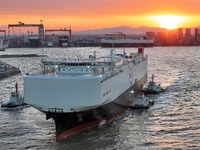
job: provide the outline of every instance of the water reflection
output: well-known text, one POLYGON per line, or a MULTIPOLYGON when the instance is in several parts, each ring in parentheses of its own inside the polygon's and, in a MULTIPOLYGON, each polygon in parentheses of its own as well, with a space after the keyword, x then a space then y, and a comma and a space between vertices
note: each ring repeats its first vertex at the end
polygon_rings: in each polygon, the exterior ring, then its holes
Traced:
MULTIPOLYGON (((118 119, 108 123, 103 123, 99 126, 68 138, 59 143, 55 143, 55 128, 53 120, 45 120, 45 115, 33 108, 28 107, 15 111, 0 111, 1 119, 1 129, 0 134, 1 140, 0 147, 3 149, 11 149, 14 147, 17 149, 85 149, 93 150, 112 149, 193 149, 199 149, 200 145, 200 78, 200 54, 197 47, 156 47, 152 48, 146 48, 145 51, 148 55, 149 60, 148 75, 149 81, 154 73, 156 82, 161 83, 161 86, 167 87, 166 92, 150 97, 155 100, 155 104, 150 109, 143 111, 128 111, 123 119, 118 119)), ((2 60, 21 69, 22 74, 6 79, 0 81, 0 102, 9 98, 9 92, 13 87, 17 80, 19 85, 19 90, 23 92, 23 75, 27 73, 33 73, 38 71, 40 66, 40 58, 11 58, 2 60)), ((104 49, 98 48, 78 48, 56 49, 44 49, 46 54, 52 57, 66 57, 71 58, 79 52, 83 56, 89 56, 95 49, 98 55, 109 54, 109 49, 104 49)), ((43 49, 8 49, 5 53, 31 53, 42 54, 43 49)), ((117 52, 122 52, 122 49, 116 49, 117 52)), ((127 53, 133 49, 126 49, 127 53)), ((137 48, 132 51, 136 52, 137 48)))

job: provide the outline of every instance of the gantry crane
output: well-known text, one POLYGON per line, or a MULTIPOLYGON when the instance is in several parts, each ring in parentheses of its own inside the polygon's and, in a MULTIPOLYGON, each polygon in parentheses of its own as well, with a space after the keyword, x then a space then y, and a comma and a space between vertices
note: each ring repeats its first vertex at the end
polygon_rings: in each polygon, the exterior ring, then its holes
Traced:
POLYGON ((0 32, 3 32, 4 34, 4 39, 6 39, 6 30, 0 30, 0 32))
POLYGON ((20 22, 17 24, 9 24, 8 27, 8 38, 10 38, 10 28, 19 27, 37 27, 38 28, 38 32, 39 38, 41 43, 44 44, 44 25, 42 23, 43 20, 39 20, 41 21, 41 24, 27 24, 20 22))
POLYGON ((71 27, 68 28, 70 29, 63 28, 65 29, 55 29, 45 30, 45 37, 46 37, 48 32, 69 32, 69 38, 68 43, 70 47, 72 44, 72 40, 71 36, 72 34, 71 27))

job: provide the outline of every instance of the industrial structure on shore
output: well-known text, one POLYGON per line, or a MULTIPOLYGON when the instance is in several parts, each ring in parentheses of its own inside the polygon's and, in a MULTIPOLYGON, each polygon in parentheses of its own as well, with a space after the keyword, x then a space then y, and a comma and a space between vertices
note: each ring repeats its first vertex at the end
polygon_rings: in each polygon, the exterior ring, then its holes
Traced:
POLYGON ((9 24, 8 27, 8 35, 7 39, 9 40, 10 47, 41 47, 47 46, 51 47, 58 46, 71 46, 71 30, 70 26, 69 29, 64 28, 64 29, 45 30, 41 19, 41 24, 27 24, 20 22, 17 24, 9 24), (23 33, 17 33, 16 35, 14 28, 34 28, 33 27, 38 29, 33 31, 28 31, 26 35, 23 33), (56 34, 56 32, 63 32, 63 34, 56 34), (36 31, 37 31, 37 33, 33 32, 36 31))
POLYGON ((110 45, 117 48, 120 45, 126 45, 126 47, 134 47, 140 45, 146 47, 146 45, 151 46, 155 45, 154 44, 153 39, 151 43, 151 44, 145 42, 150 41, 146 39, 145 39, 143 35, 142 36, 134 35, 128 35, 122 34, 124 35, 123 39, 122 37, 116 37, 115 34, 119 35, 119 33, 120 32, 108 34, 110 35, 114 35, 108 39, 107 34, 95 35, 91 35, 87 34, 81 35, 74 34, 72 40, 72 32, 71 27, 62 29, 45 29, 43 24, 42 23, 43 20, 39 20, 42 22, 39 24, 27 24, 20 22, 17 23, 19 24, 8 24, 8 35, 6 35, 6 30, 1 30, 4 34, 4 39, 5 39, 3 43, 5 43, 5 41, 9 41, 9 47, 13 48, 16 47, 68 47, 75 46, 79 47, 90 46, 101 46, 105 44, 108 40, 114 41, 116 42, 110 45), (32 29, 27 31, 25 31, 22 29, 27 28, 32 29), (139 43, 135 45, 135 41, 139 42, 139 43), (104 44, 102 44, 103 39, 104 40, 104 44), (119 42, 119 44, 117 40, 121 40, 119 42), (128 44, 127 42, 128 39, 128 44))
POLYGON ((122 33, 123 37, 118 37, 114 36, 122 32, 113 33, 91 34, 76 34, 76 33, 72 35, 72 31, 71 27, 62 29, 45 29, 41 19, 39 24, 27 24, 20 22, 17 24, 8 24, 8 31, 4 30, 0 30, 0 50, 3 50, 8 47, 14 48, 19 47, 70 47, 74 46, 78 47, 91 46, 100 46, 105 47, 105 44, 109 44, 113 47, 121 46, 130 47, 138 46, 139 45, 144 47, 147 46, 193 46, 200 45, 200 29, 195 27, 193 35, 192 33, 193 28, 180 28, 168 31, 169 30, 165 30, 157 32, 147 31, 141 35, 132 33, 128 34, 123 34, 122 33), (105 35, 113 35, 113 37, 108 37, 105 35))
POLYGON ((8 47, 12 48, 27 47, 63 47, 82 46, 100 46, 100 40, 98 36, 88 35, 79 35, 81 36, 74 35, 72 40, 72 31, 71 27, 62 29, 45 29, 43 24, 42 21, 44 20, 39 20, 42 22, 38 24, 27 24, 20 22, 17 23, 19 24, 8 24, 8 31, 4 30, 0 30, 0 50, 2 50, 8 47))

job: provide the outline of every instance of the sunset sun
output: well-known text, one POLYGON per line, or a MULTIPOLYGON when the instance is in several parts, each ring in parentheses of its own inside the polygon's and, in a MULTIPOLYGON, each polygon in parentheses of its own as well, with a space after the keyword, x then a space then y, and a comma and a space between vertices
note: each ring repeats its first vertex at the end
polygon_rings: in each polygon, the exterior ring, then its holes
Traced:
POLYGON ((151 20, 153 20, 157 23, 159 27, 165 28, 169 30, 171 30, 179 27, 181 23, 185 22, 187 19, 187 18, 182 16, 168 15, 161 15, 159 16, 153 16, 152 15, 151 20))

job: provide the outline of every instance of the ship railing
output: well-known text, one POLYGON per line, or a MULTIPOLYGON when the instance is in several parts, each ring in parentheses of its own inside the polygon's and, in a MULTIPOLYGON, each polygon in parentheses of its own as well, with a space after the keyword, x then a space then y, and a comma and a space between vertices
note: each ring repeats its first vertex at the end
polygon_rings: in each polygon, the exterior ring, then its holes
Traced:
POLYGON ((41 62, 43 63, 44 62, 58 62, 56 63, 63 62, 106 62, 110 61, 110 59, 106 57, 101 57, 99 58, 93 58, 95 59, 87 58, 75 58, 77 59, 71 58, 61 58, 63 59, 57 58, 42 58, 41 62))
POLYGON ((42 66, 53 67, 58 66, 56 67, 63 66, 61 67, 66 66, 80 66, 78 67, 85 66, 97 67, 105 68, 103 67, 108 68, 115 66, 113 65, 116 64, 114 61, 107 61, 100 59, 99 60, 101 61, 94 60, 90 60, 86 59, 75 61, 77 60, 67 60, 63 61, 65 60, 60 61, 60 58, 59 60, 57 59, 45 59, 44 61, 44 59, 40 62, 42 62, 42 66))
POLYGON ((41 62, 44 63, 56 63, 56 64, 60 63, 64 63, 77 62, 75 63, 82 62, 96 62, 96 61, 89 59, 75 59, 69 58, 67 59, 63 58, 65 59, 55 58, 44 58, 46 59, 42 59, 41 62))
POLYGON ((78 62, 76 63, 81 62, 79 63, 84 62, 118 62, 122 60, 118 57, 114 57, 112 58, 109 56, 102 56, 104 57, 95 58, 97 57, 82 58, 79 57, 75 59, 73 58, 61 58, 63 59, 59 58, 42 58, 41 60, 42 64, 44 62, 54 62, 59 63, 64 62, 68 63, 66 62, 78 62))

